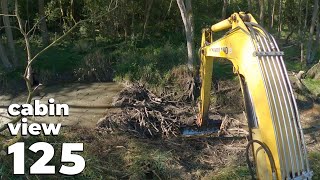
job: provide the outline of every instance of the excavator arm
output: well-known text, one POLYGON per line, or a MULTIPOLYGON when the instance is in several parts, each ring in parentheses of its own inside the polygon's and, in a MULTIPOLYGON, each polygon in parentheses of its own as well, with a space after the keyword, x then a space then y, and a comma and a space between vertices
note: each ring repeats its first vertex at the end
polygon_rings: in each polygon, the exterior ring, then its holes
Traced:
POLYGON ((202 30, 202 38, 200 51, 201 61, 200 69, 201 87, 200 108, 197 123, 200 126, 205 124, 209 121, 208 117, 208 113, 210 101, 210 93, 212 80, 213 62, 215 58, 225 58, 231 61, 234 67, 234 73, 238 75, 240 80, 250 133, 250 140, 247 149, 247 158, 249 162, 248 150, 252 148, 258 179, 311 179, 312 173, 309 168, 306 149, 305 145, 297 107, 294 96, 283 60, 283 52, 280 51, 274 38, 258 24, 251 14, 242 12, 232 14, 231 17, 214 25, 209 29, 202 30), (213 33, 223 30, 228 30, 226 34, 220 39, 213 41, 213 33))

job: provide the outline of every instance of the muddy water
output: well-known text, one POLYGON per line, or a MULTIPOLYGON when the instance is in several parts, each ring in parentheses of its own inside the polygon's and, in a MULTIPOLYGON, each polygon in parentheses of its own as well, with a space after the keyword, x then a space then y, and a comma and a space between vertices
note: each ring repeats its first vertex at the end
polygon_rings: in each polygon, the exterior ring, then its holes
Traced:
MULTIPOLYGON (((32 120, 37 122, 56 123, 61 123, 64 125, 78 125, 88 127, 95 127, 97 121, 104 116, 108 108, 115 108, 111 106, 113 99, 123 87, 121 84, 115 83, 91 83, 89 84, 75 83, 72 84, 68 84, 46 87, 42 88, 41 90, 34 99, 39 99, 43 103, 47 104, 49 98, 54 98, 56 103, 63 103, 68 104, 70 108, 68 117, 47 117, 49 116, 41 117, 29 117, 28 120, 32 120)), ((7 113, 7 108, 11 103, 23 104, 26 99, 26 94, 21 94, 17 96, 5 95, 0 95, 0 124, 3 124, 9 121, 9 117, 7 113)))

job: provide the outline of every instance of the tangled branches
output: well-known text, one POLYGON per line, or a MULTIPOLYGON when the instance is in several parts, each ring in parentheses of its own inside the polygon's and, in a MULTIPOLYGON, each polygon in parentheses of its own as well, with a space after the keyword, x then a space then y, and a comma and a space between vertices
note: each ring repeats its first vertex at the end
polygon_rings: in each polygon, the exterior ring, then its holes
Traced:
POLYGON ((121 111, 115 112, 109 114, 98 122, 98 127, 102 127, 112 132, 118 129, 125 131, 132 132, 141 137, 155 138, 160 137, 176 136, 180 134, 180 128, 187 124, 189 119, 192 122, 196 114, 196 108, 187 103, 179 101, 172 101, 166 97, 160 98, 141 85, 133 85, 133 86, 126 88, 120 92, 118 97, 114 100, 114 106, 118 106, 121 107, 121 111))

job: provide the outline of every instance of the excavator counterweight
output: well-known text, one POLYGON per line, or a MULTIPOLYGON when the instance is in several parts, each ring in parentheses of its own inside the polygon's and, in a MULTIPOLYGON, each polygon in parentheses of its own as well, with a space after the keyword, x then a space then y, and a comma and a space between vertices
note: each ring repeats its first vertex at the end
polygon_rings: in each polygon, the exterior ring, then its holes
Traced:
POLYGON ((241 12, 232 14, 231 17, 216 24, 202 31, 202 38, 200 52, 201 61, 200 70, 201 88, 200 107, 197 122, 198 126, 202 126, 210 121, 208 117, 210 94, 212 82, 213 62, 216 58, 224 58, 230 60, 234 67, 234 73, 239 76, 250 133, 250 140, 247 147, 247 158, 249 165, 250 172, 255 176, 259 179, 311 179, 312 175, 309 166, 304 138, 300 122, 298 110, 294 95, 283 59, 283 52, 280 51, 274 37, 258 24, 251 14, 241 12), (251 165, 248 151, 252 149, 256 170, 255 175, 251 170, 251 165), (227 30, 226 34, 222 37, 214 41, 214 33, 223 30, 227 30))

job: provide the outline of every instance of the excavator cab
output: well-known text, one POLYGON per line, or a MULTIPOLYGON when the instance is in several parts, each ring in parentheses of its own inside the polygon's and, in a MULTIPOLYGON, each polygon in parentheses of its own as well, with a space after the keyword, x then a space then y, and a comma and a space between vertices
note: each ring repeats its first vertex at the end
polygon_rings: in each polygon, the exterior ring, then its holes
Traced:
POLYGON ((309 167, 303 133, 300 122, 298 109, 294 95, 283 59, 283 52, 279 48, 273 36, 260 26, 251 14, 242 12, 232 14, 229 18, 218 23, 209 28, 203 29, 200 52, 201 63, 200 68, 201 90, 199 114, 197 120, 197 125, 201 127, 213 124, 217 125, 222 122, 208 119, 208 116, 211 86, 212 84, 213 62, 216 58, 225 58, 232 62, 234 69, 234 73, 238 75, 243 95, 250 136, 249 142, 247 146, 247 159, 252 176, 261 179, 312 179, 312 172, 309 167), (252 170, 249 155, 250 149, 253 153, 254 161, 256 172, 255 175, 252 170), (215 40, 214 33, 224 30, 228 30, 223 37, 215 40))

